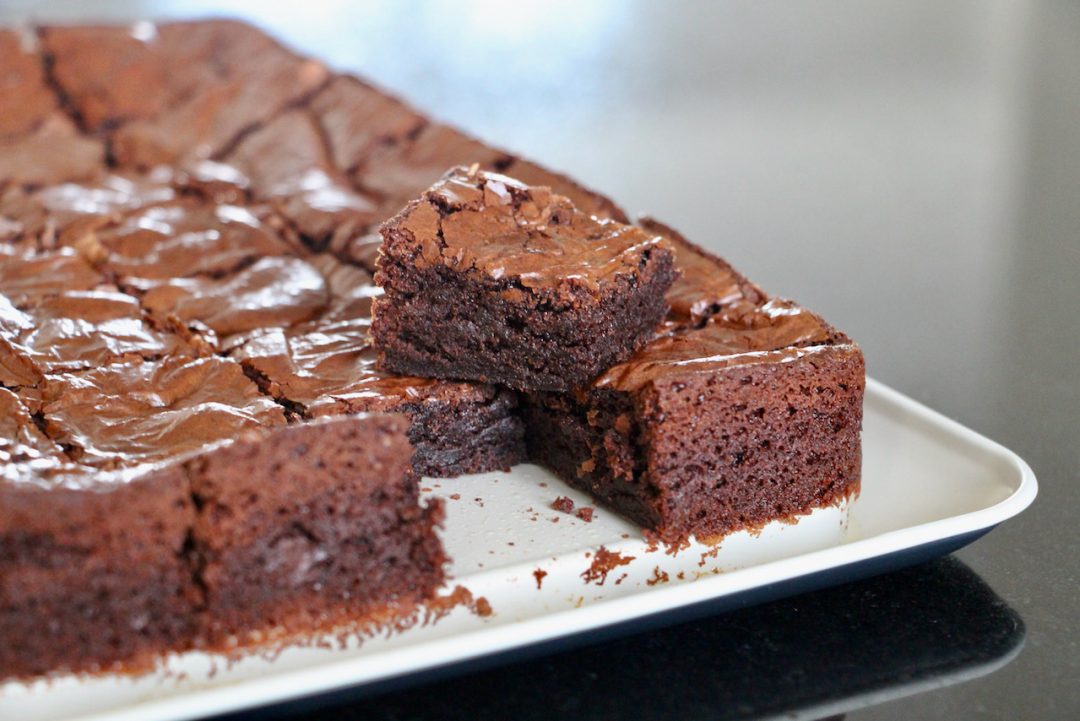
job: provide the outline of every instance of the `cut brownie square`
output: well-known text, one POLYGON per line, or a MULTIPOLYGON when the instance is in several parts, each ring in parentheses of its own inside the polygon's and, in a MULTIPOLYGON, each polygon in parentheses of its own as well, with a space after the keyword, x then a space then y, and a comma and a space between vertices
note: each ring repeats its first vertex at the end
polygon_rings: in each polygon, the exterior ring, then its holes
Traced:
POLYGON ((672 251, 661 237, 638 228, 584 214, 546 187, 531 187, 507 177, 473 169, 457 168, 381 227, 384 243, 376 280, 386 293, 375 300, 373 332, 381 367, 392 372, 429 377, 499 383, 519 390, 569 390, 586 384, 611 365, 626 359, 649 339, 668 309, 664 296, 675 276, 672 251))
POLYGON ((444 551, 433 530, 443 515, 439 503, 421 507, 417 479, 409 465, 411 450, 405 436, 408 420, 399 416, 358 416, 295 425, 247 437, 190 461, 189 472, 199 511, 193 536, 202 588, 206 595, 202 637, 212 647, 265 641, 399 613, 432 595, 443 579, 444 551))
POLYGON ((577 393, 534 393, 522 397, 530 457, 668 540, 678 541, 693 535, 705 541, 838 502, 858 491, 860 478, 860 432, 865 368, 859 347, 814 314, 788 301, 770 299, 726 264, 669 232, 690 281, 672 288, 673 312, 657 337, 628 361, 614 366, 577 393))
POLYGON ((147 665, 164 650, 189 647, 194 637, 198 594, 185 557, 185 546, 195 514, 183 471, 177 465, 146 472, 131 470, 90 474, 66 460, 59 446, 41 433, 27 409, 13 393, 0 389, 0 638, 0 677, 33 675, 57 671, 95 671, 123 665, 135 668, 147 665))
MULTIPOLYGON (((230 381, 157 374, 154 381, 126 391, 173 406, 173 410, 137 408, 149 421, 111 433, 99 430, 115 418, 108 395, 95 405, 80 403, 58 406, 52 398, 43 408, 48 429, 79 428, 59 437, 75 450, 74 439, 98 451, 76 453, 84 460, 99 460, 130 431, 130 453, 110 455, 111 471, 72 463, 61 447, 42 433, 30 412, 15 394, 0 388, 0 633, 0 676, 28 676, 57 671, 144 670, 165 650, 181 651, 195 646, 218 650, 240 643, 262 643, 304 632, 392 620, 432 595, 442 582, 446 557, 434 530, 443 515, 439 503, 421 506, 403 417, 361 415, 291 426, 223 421, 223 413, 250 414, 242 375, 230 381), (170 424, 190 429, 195 423, 217 431, 217 443, 190 443, 166 433, 153 451, 145 447, 152 432, 170 424), (185 403, 185 391, 205 380, 212 404, 185 403), (104 424, 78 420, 97 412, 109 417, 104 424)), ((99 380, 94 387, 110 393, 123 390, 99 380)))

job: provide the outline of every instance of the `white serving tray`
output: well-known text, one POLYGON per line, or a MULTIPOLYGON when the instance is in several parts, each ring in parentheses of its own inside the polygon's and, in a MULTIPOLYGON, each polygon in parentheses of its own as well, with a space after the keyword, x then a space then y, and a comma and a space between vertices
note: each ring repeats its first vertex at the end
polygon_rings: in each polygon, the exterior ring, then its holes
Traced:
POLYGON ((729 536, 716 548, 696 545, 672 555, 662 546, 651 551, 638 528, 600 507, 589 524, 549 507, 557 496, 570 496, 578 506, 593 506, 589 499, 536 466, 518 466, 511 472, 422 482, 429 493, 447 498, 448 512, 444 540, 452 560, 450 585, 460 585, 487 599, 495 613, 484 619, 461 607, 435 624, 328 648, 290 647, 275 657, 252 656, 232 664, 195 652, 168 659, 161 672, 135 677, 61 678, 27 684, 0 684, 0 718, 25 720, 80 719, 98 721, 188 719, 239 710, 352 686, 373 684, 495 654, 533 649, 601 629, 622 631, 641 626, 646 618, 670 620, 672 612, 703 614, 880 572, 953 551, 1029 506, 1038 488, 1032 470, 1016 454, 874 381, 868 381, 865 405, 862 494, 847 508, 822 509, 793 524, 773 523, 757 535, 742 533, 729 536), (599 546, 635 559, 613 570, 602 585, 582 578, 599 546), (539 589, 534 571, 546 572, 539 589))

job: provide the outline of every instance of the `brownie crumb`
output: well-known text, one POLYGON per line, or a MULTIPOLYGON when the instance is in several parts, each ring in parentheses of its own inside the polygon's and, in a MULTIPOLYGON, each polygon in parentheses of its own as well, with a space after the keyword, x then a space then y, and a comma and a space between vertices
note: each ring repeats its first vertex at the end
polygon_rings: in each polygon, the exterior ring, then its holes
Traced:
POLYGON ((559 496, 551 504, 552 509, 568 514, 573 513, 575 506, 574 502, 569 497, 559 496))
MULTIPOLYGON (((653 570, 653 574, 651 578, 646 581, 648 586, 653 586, 661 583, 665 583, 669 581, 669 576, 667 572, 663 571, 657 565, 653 570)), ((680 572, 679 576, 681 579, 682 575, 680 572)))
POLYGON ((689 548, 691 544, 689 536, 685 534, 675 536, 667 538, 661 534, 648 529, 643 529, 643 535, 647 544, 646 551, 651 553, 659 549, 660 545, 663 544, 665 554, 675 557, 680 551, 689 548))
POLYGON ((704 567, 706 564, 706 559, 711 558, 715 560, 720 549, 720 546, 716 546, 708 551, 703 552, 700 556, 700 560, 698 564, 699 567, 704 567))
POLYGON ((575 516, 584 522, 589 523, 591 522, 593 517, 594 509, 590 507, 583 507, 578 509, 575 516))
POLYGON ((547 576, 547 572, 539 568, 534 570, 532 575, 535 577, 536 581, 537 588, 539 591, 542 587, 543 578, 547 576))
POLYGON ((612 552, 602 545, 597 551, 589 568, 580 575, 588 583, 594 582, 598 585, 603 585, 609 573, 617 568, 628 564, 634 560, 635 556, 624 556, 617 552, 612 552))

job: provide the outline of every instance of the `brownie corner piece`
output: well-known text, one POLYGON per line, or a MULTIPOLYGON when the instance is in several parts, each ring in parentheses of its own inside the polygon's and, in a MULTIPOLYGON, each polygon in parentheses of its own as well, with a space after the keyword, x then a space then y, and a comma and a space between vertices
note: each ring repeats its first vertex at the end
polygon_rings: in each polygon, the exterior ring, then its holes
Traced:
POLYGON ((524 391, 567 391, 583 386, 612 365, 623 361, 648 341, 668 310, 665 296, 676 276, 673 252, 664 238, 638 227, 580 212, 568 199, 543 186, 529 186, 503 175, 459 166, 380 227, 383 239, 376 280, 385 293, 375 301, 372 331, 382 369, 401 374, 496 383, 524 391))

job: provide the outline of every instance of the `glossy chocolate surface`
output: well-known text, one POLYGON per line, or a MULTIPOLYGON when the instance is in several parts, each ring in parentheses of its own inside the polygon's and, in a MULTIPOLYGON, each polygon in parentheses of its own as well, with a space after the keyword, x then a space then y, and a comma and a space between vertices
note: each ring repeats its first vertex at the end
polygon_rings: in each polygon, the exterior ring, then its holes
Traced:
POLYGON ((129 358, 151 359, 169 355, 197 356, 204 349, 193 339, 167 329, 155 327, 144 314, 136 298, 120 292, 99 290, 95 291, 68 291, 41 299, 25 312, 17 311, 0 298, 0 334, 41 372, 58 372, 92 368, 129 358))
POLYGON ((230 439, 247 430, 285 424, 283 409, 261 393, 245 375, 239 364, 226 359, 213 357, 193 360, 180 358, 113 364, 83 373, 48 376, 42 387, 42 408, 49 436, 69 449, 69 455, 82 464, 105 468, 114 468, 164 460, 195 451, 211 443, 230 439))
POLYGON ((577 285, 597 290, 618 277, 636 273, 645 252, 668 247, 664 240, 637 227, 595 218, 578 211, 569 200, 544 187, 529 187, 509 177, 472 168, 456 168, 395 220, 393 230, 412 236, 415 242, 400 249, 418 266, 443 264, 458 271, 475 272, 494 280, 508 280, 529 288, 577 285))
POLYGON ((483 399, 484 391, 478 386, 415 377, 395 376, 375 369, 376 355, 369 336, 372 299, 382 293, 369 273, 324 254, 310 257, 310 264, 324 274, 330 299, 317 317, 289 328, 266 328, 225 340, 229 356, 239 361, 257 377, 272 396, 301 406, 306 416, 313 417, 348 412, 393 410, 403 405, 434 399, 467 401, 483 399))
POLYGON ((28 409, 14 392, 0 388, 0 463, 6 464, 24 463, 46 459, 58 459, 61 455, 61 449, 41 432, 35 423, 28 409))
POLYGON ((815 314, 789 301, 772 299, 758 307, 742 303, 729 311, 710 317, 701 327, 689 329, 678 327, 660 335, 627 361, 611 368, 594 382, 593 387, 634 391, 654 381, 681 377, 688 374, 705 373, 744 364, 785 362, 816 352, 833 344, 835 332, 815 314))

